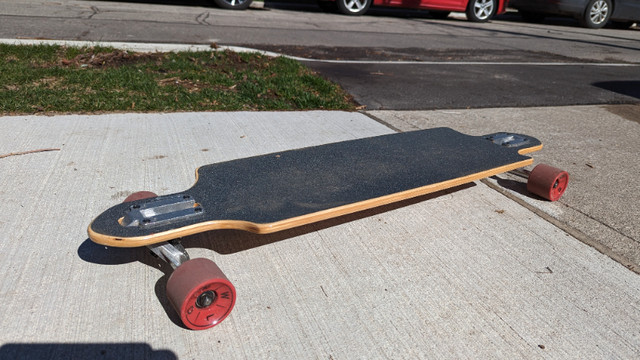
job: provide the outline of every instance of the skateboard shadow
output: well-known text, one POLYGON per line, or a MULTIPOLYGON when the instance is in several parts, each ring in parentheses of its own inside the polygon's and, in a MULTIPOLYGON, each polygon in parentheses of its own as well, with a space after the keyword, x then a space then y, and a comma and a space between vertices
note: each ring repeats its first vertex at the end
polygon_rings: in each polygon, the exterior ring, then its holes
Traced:
POLYGON ((524 197, 539 200, 547 200, 543 198, 528 191, 526 182, 515 180, 508 179, 497 176, 490 177, 495 180, 499 186, 505 189, 510 190, 524 197))
POLYGON ((87 238, 79 247, 77 252, 79 257, 86 262, 103 265, 120 265, 135 262, 140 262, 148 266, 159 270, 163 274, 157 281, 154 287, 154 292, 167 316, 174 324, 184 329, 188 329, 183 324, 177 313, 173 310, 172 306, 166 296, 166 284, 173 270, 170 265, 152 255, 150 251, 145 247, 131 248, 123 248, 109 247, 97 244, 87 238))
MULTIPOLYGON (((224 255, 232 254, 281 241, 346 223, 380 214, 443 196, 462 190, 476 186, 475 183, 470 183, 437 192, 358 212, 269 234, 256 234, 239 230, 214 230, 181 238, 180 240, 186 248, 207 248, 224 255)), ((171 268, 166 264, 153 256, 145 247, 129 248, 110 247, 97 244, 87 238, 79 247, 77 252, 79 257, 86 262, 103 265, 119 265, 139 261, 159 269, 167 274, 171 272, 171 268)), ((513 185, 504 185, 508 188, 513 185)))
POLYGON ((362 211, 346 215, 269 234, 256 234, 239 230, 216 230, 189 236, 182 239, 183 245, 187 248, 193 247, 210 249, 222 255, 228 255, 248 250, 286 240, 317 231, 373 216, 450 194, 462 190, 476 186, 473 182, 437 192, 362 211))
POLYGON ((143 248, 125 248, 109 247, 97 244, 87 238, 79 247, 77 251, 79 257, 86 262, 103 265, 119 265, 138 261, 142 254, 147 249, 143 248))

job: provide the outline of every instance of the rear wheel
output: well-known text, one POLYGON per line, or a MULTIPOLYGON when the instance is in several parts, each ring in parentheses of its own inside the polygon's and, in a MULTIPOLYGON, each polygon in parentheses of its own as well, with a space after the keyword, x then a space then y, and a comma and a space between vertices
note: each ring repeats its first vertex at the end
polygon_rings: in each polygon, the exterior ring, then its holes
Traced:
POLYGON ((539 164, 530 172, 527 184, 527 190, 532 193, 551 201, 556 201, 562 196, 566 189, 569 179, 569 175, 566 171, 544 164, 539 164))
POLYGON ((157 194, 154 193, 149 191, 139 191, 134 193, 133 193, 126 198, 123 202, 125 203, 134 201, 138 200, 142 200, 144 199, 157 197, 157 194))
POLYGON ((469 21, 476 22, 485 22, 491 19, 495 13, 497 9, 497 0, 470 0, 467 7, 466 14, 469 21))
POLYGON ((610 0, 592 0, 588 3, 583 16, 579 19, 581 25, 588 28, 601 28, 605 26, 609 20, 612 10, 612 5, 610 0))
POLYGON ((342 14, 349 15, 361 15, 365 13, 369 8, 373 0, 336 0, 336 5, 338 9, 342 14))

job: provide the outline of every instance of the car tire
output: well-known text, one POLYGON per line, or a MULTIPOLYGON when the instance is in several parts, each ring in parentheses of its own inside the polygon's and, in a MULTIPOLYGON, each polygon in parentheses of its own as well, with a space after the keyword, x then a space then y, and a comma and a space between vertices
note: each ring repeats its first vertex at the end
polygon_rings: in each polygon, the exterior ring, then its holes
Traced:
POLYGON ((590 0, 587 5, 585 11, 582 16, 579 20, 581 25, 584 27, 595 29, 604 27, 607 23, 611 15, 612 9, 613 11, 611 0, 590 0))
POLYGON ((371 6, 372 0, 336 0, 336 5, 339 12, 345 15, 349 15, 356 16, 366 13, 370 6, 371 6))
POLYGON ((490 20, 495 14, 497 10, 497 0, 469 0, 466 12, 467 18, 469 21, 476 22, 486 22, 490 20))
POLYGON ((219 7, 223 9, 236 10, 243 10, 248 8, 251 4, 253 0, 213 0, 214 3, 219 7))

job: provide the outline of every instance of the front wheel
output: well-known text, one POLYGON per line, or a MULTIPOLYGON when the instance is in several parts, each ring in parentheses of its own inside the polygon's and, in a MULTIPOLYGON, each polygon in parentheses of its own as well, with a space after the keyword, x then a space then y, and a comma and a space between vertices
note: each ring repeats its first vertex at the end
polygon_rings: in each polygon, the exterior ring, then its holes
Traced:
POLYGON ((251 4, 253 0, 213 0, 215 4, 219 7, 223 9, 238 10, 243 10, 248 8, 251 4))
POLYGON ((173 306, 178 313, 185 326, 193 330, 203 330, 217 325, 227 317, 235 304, 236 294, 235 288, 213 261, 202 258, 195 258, 187 261, 175 269, 169 278, 166 286, 167 296, 173 306))
POLYGON ((582 17, 579 19, 582 26, 595 29, 604 27, 609 20, 612 10, 611 0, 591 0, 588 4, 582 17))
POLYGON ((347 15, 353 15, 355 16, 364 14, 369 8, 373 0, 336 0, 336 4, 338 9, 340 13, 347 15))
POLYGON ((469 21, 476 22, 486 22, 491 19, 496 12, 497 8, 497 0, 470 0, 467 7, 466 14, 469 21))

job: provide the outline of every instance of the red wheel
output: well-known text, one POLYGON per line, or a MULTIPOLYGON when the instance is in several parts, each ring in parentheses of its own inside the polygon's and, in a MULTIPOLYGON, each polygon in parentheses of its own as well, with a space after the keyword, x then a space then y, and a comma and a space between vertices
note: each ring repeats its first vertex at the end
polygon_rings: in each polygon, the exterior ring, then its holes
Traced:
POLYGON ((569 175, 566 171, 544 164, 539 164, 530 172, 527 184, 528 191, 551 201, 555 201, 559 199, 566 189, 569 179, 569 175))
POLYGON ((202 258, 197 258, 185 262, 174 270, 167 283, 167 296, 187 327, 193 330, 202 330, 215 326, 226 318, 231 311, 235 303, 236 296, 234 287, 215 263, 210 260, 202 258))
POLYGON ((123 201, 124 203, 139 200, 150 198, 157 197, 157 194, 154 193, 149 191, 140 191, 134 193, 130 195, 123 201))

